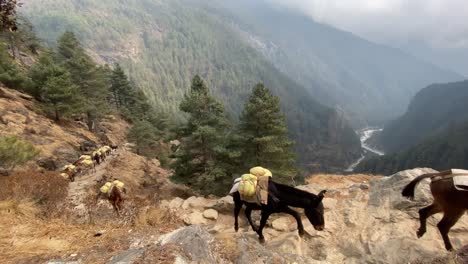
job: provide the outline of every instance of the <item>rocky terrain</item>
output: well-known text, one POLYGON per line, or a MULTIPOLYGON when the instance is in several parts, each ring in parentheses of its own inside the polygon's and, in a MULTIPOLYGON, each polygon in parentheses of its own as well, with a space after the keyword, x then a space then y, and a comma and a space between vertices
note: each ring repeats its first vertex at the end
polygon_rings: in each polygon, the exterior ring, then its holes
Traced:
MULTIPOLYGON (((423 182, 417 189, 415 202, 400 197, 402 187, 416 176, 431 171, 426 167, 399 172, 388 177, 364 175, 315 175, 307 179, 306 185, 297 187, 315 193, 323 189, 328 190, 324 203, 326 224, 325 231, 315 231, 304 215, 303 220, 308 235, 303 238, 298 237, 295 220, 290 216, 277 214, 271 217, 264 231, 266 243, 260 245, 256 235, 248 225, 242 212, 240 216, 241 229, 236 233, 233 226, 233 202, 230 196, 220 198, 198 196, 186 188, 169 182, 171 171, 161 167, 158 160, 145 158, 132 152, 131 145, 125 143, 126 123, 120 119, 110 116, 103 122, 97 133, 90 133, 79 120, 56 124, 39 114, 32 99, 14 91, 0 88, 0 134, 15 134, 31 142, 41 151, 38 157, 18 170, 27 177, 27 185, 45 178, 42 196, 64 186, 52 207, 44 207, 44 201, 32 195, 5 195, 6 189, 0 189, 0 256, 3 263, 267 263, 468 263, 468 219, 465 215, 451 230, 450 235, 454 247, 461 250, 456 254, 446 252, 436 226, 441 214, 428 219, 428 230, 424 237, 418 240, 415 234, 419 224, 417 210, 432 201, 427 182, 423 182), (87 145, 99 145, 107 140, 122 146, 94 171, 78 176, 73 183, 53 181, 57 168, 77 157, 87 145), (117 217, 109 202, 95 199, 101 183, 110 178, 118 178, 125 183, 128 189, 122 218, 117 217)), ((19 176, 0 177, 0 185, 22 192, 24 182, 15 182, 19 176)), ((259 221, 259 212, 253 212, 254 220, 259 221)))

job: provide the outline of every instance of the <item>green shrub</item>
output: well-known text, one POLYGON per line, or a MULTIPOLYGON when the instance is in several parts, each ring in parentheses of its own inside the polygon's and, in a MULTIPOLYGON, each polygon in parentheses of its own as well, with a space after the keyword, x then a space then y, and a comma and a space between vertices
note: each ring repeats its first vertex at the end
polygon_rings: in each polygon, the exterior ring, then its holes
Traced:
POLYGON ((37 155, 39 151, 35 149, 33 145, 15 136, 2 136, 0 139, 0 166, 8 170, 12 170, 18 165, 23 164, 37 155))

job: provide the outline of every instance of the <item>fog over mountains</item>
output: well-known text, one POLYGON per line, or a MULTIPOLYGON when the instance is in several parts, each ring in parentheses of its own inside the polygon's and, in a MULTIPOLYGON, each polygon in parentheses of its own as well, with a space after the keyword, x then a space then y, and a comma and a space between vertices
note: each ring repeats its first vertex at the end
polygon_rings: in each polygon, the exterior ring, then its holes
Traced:
POLYGON ((462 74, 468 77, 468 63, 466 59, 468 55, 468 24, 465 19, 468 15, 468 2, 456 0, 415 0, 411 1, 397 0, 381 0, 377 1, 355 0, 342 1, 338 0, 266 0, 280 8, 289 8, 306 15, 317 21, 348 31, 372 41, 401 49, 424 60, 462 74))

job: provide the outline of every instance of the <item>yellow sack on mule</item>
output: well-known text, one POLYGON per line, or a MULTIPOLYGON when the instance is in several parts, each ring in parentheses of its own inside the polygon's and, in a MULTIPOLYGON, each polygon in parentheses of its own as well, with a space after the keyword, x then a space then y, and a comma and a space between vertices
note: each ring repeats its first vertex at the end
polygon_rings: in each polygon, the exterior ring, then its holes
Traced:
POLYGON ((267 176, 272 177, 272 175, 271 171, 262 167, 258 166, 250 169, 250 174, 256 175, 258 177, 263 176, 267 176))
POLYGON ((124 185, 124 183, 118 180, 114 180, 113 183, 113 185, 117 187, 120 191, 123 191, 124 185))
POLYGON ((265 173, 265 169, 263 167, 257 166, 258 167, 254 167, 250 169, 250 174, 254 175, 258 177, 259 176, 263 176, 265 173))
POLYGON ((104 193, 108 193, 110 190, 112 186, 112 183, 110 182, 106 182, 100 189, 101 192, 104 193))
POLYGON ((241 180, 239 184, 239 188, 238 190, 242 198, 243 197, 251 197, 255 195, 256 193, 257 182, 257 178, 255 175, 249 174, 246 174, 242 175, 241 180))

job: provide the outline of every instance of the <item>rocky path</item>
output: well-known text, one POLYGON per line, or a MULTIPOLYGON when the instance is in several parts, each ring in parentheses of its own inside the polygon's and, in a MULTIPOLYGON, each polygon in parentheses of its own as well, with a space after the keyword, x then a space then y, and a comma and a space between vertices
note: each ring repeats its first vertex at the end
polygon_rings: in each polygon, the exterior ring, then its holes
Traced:
POLYGON ((76 176, 75 181, 69 184, 69 188, 68 195, 66 200, 69 205, 69 208, 75 208, 80 206, 84 204, 85 200, 89 191, 94 189, 96 182, 100 181, 107 170, 107 168, 111 162, 118 154, 118 152, 114 152, 106 158, 104 162, 96 166, 96 172, 92 171, 92 170, 85 174, 80 176, 76 176))

